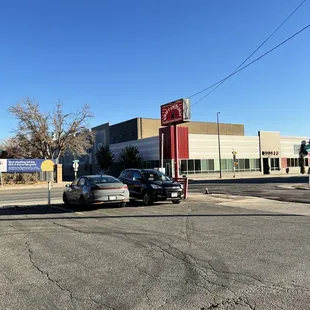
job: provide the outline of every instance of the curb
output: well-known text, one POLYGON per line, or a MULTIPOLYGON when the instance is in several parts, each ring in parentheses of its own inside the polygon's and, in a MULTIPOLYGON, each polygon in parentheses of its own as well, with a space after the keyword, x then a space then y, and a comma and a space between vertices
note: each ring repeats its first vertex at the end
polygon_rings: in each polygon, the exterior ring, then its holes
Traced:
POLYGON ((206 177, 208 176, 202 177, 188 177, 188 174, 187 176, 189 181, 202 181, 221 180, 231 180, 250 179, 260 179, 279 178, 302 177, 300 178, 305 177, 305 175, 297 174, 276 174, 264 175, 260 174, 254 175, 237 175, 236 173, 236 177, 234 177, 230 175, 223 175, 222 179, 221 177, 220 179, 219 176, 212 176, 206 177))
MULTIPOLYGON (((48 183, 44 183, 46 184, 41 184, 23 185, 25 184, 19 185, 4 185, 2 188, 0 185, 0 191, 11 190, 25 189, 42 188, 46 188, 48 187, 48 183)), ((67 184, 71 184, 71 182, 64 182, 60 184, 58 183, 52 183, 51 188, 65 188, 66 183, 67 184)))
MULTIPOLYGON (((0 204, 0 210, 4 208, 20 208, 40 206, 48 207, 49 206, 47 200, 47 199, 45 200, 38 200, 36 201, 19 203, 13 202, 8 203, 0 204)), ((63 201, 60 199, 51 199, 51 203, 50 206, 56 205, 63 204, 63 201)), ((3 215, 5 215, 4 213, 3 215)))
POLYGON ((310 187, 305 187, 307 186, 304 187, 298 186, 293 188, 296 188, 294 189, 303 190, 310 190, 310 187))

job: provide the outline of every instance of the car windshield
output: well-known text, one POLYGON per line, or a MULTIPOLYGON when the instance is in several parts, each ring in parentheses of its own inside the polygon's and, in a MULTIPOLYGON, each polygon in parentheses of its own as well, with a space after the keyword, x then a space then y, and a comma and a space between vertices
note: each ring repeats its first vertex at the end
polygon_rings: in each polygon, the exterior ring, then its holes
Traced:
POLYGON ((90 181, 96 184, 99 183, 120 183, 120 181, 113 177, 109 176, 92 176, 94 177, 89 177, 90 181))
POLYGON ((142 174, 145 179, 152 181, 171 181, 171 178, 168 176, 159 171, 142 171, 142 174))

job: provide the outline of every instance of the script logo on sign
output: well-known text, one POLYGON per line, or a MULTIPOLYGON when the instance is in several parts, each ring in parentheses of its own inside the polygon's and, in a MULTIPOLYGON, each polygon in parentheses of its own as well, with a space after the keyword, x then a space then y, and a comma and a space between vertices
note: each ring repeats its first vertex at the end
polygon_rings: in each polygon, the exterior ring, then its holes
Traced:
POLYGON ((183 123, 190 120, 190 107, 189 100, 187 99, 180 99, 161 106, 161 125, 163 126, 179 124, 183 123))

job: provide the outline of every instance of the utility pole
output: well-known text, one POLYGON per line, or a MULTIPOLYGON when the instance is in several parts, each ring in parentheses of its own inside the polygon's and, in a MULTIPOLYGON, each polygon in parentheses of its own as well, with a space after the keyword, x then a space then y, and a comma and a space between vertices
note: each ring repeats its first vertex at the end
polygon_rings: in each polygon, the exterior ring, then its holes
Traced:
POLYGON ((220 178, 222 178, 222 170, 221 157, 221 153, 220 138, 220 133, 219 118, 219 114, 222 112, 217 112, 217 129, 218 139, 218 143, 219 159, 220 174, 220 178))
POLYGON ((164 133, 161 133, 161 172, 164 172, 164 133))
POLYGON ((175 176, 176 182, 179 177, 179 172, 178 155, 178 133, 177 129, 178 129, 176 124, 173 125, 174 129, 174 144, 175 152, 174 156, 175 160, 174 165, 175 163, 175 176))

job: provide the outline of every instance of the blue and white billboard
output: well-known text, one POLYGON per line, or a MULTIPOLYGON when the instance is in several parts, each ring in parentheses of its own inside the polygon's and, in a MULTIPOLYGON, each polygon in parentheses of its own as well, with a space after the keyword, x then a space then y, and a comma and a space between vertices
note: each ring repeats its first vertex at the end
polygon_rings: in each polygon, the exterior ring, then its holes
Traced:
POLYGON ((22 172, 27 173, 40 172, 41 170, 41 165, 44 160, 45 159, 7 159, 7 167, 6 172, 11 173, 15 173, 13 172, 20 173, 22 172))

